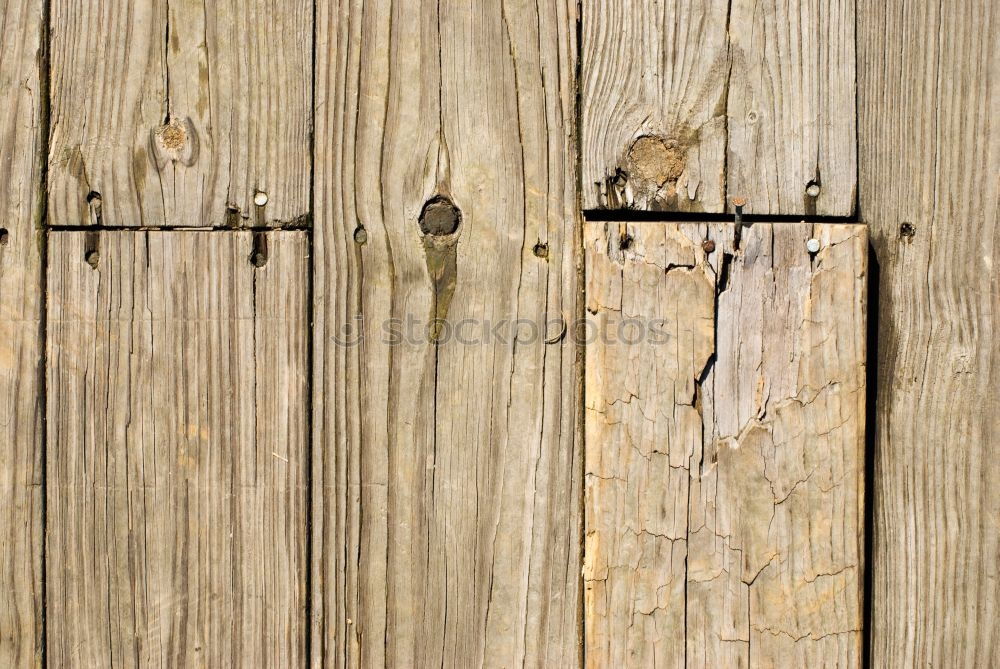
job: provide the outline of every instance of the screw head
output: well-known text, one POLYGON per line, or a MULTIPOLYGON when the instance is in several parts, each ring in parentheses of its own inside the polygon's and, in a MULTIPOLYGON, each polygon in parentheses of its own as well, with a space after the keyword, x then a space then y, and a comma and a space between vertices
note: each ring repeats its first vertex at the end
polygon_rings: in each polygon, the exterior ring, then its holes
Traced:
POLYGON ((267 193, 261 191, 257 191, 254 196, 253 200, 255 205, 262 206, 266 205, 269 199, 267 193))
POLYGON ((806 244, 806 247, 809 253, 816 253, 820 250, 821 246, 819 240, 815 239, 809 239, 806 244))

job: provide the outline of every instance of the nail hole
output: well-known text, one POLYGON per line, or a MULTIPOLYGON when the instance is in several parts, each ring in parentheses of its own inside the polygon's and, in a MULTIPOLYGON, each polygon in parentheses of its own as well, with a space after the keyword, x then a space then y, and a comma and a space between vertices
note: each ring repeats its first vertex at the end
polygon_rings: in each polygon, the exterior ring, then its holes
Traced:
POLYGON ((91 203, 100 202, 101 198, 100 193, 95 191, 90 191, 86 197, 86 202, 91 203))
POLYGON ((367 243, 368 239, 368 235, 366 230, 364 226, 360 225, 354 230, 353 236, 354 240, 358 245, 363 245, 367 243))
POLYGON ((533 248, 533 252, 535 256, 543 259, 548 257, 549 253, 549 249, 547 243, 537 242, 533 248))
POLYGON ((462 220, 462 213, 451 200, 442 196, 436 196, 425 203, 419 218, 419 226, 424 235, 441 236, 455 234, 462 220))
POLYGON ((916 232, 915 226, 909 222, 903 222, 900 226, 899 233, 901 237, 906 238, 911 238, 915 236, 916 232))
POLYGON ((748 123, 753 124, 757 122, 759 118, 757 112, 753 111, 748 111, 746 118, 748 123))
POLYGON ((0 245, 6 246, 9 242, 9 231, 4 228, 0 228, 0 245))
POLYGON ((100 253, 96 250, 91 250, 86 252, 84 258, 88 265, 95 269, 98 265, 100 258, 100 253))
POLYGON ((633 242, 632 236, 627 233, 623 233, 620 238, 619 248, 624 251, 630 248, 633 242))

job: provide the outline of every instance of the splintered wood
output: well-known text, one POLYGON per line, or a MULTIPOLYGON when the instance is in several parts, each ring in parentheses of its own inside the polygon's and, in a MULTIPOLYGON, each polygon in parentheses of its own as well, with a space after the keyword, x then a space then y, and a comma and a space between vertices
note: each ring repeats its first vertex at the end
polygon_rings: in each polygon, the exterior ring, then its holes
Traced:
POLYGON ((305 223, 310 209, 313 3, 306 0, 216 0, 206 3, 177 0, 51 0, 51 122, 48 181, 49 223, 54 226, 100 224, 112 227, 161 226, 277 226, 305 223))
POLYGON ((264 246, 249 233, 179 232, 56 233, 50 237, 48 375, 47 580, 48 660, 52 666, 106 667, 117 666, 305 666, 306 602, 308 337, 307 240, 304 233, 283 232, 266 234, 267 263, 257 268, 248 261, 252 249, 264 246))
POLYGON ((586 302, 589 315, 585 391, 586 494, 585 628, 588 667, 853 666, 860 664, 865 392, 865 298, 866 234, 864 226, 793 224, 765 225, 591 223, 585 225, 586 302), (815 255, 806 248, 811 238, 820 242, 815 255))
POLYGON ((732 197, 746 198, 749 213, 850 215, 854 204, 856 177, 855 49, 854 30, 855 0, 840 0, 782 3, 769 0, 690 2, 584 0, 582 11, 582 192, 584 208, 722 212, 732 197))

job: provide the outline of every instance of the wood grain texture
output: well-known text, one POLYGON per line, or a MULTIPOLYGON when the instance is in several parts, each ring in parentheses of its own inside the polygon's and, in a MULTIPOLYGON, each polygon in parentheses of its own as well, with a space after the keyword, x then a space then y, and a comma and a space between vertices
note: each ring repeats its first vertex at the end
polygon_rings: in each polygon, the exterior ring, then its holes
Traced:
POLYGON ((855 49, 855 0, 783 2, 740 0, 713 2, 642 0, 624 3, 601 0, 583 1, 581 108, 582 118, 582 189, 585 209, 624 208, 659 211, 722 212, 732 197, 747 199, 746 211, 761 214, 803 214, 848 215, 854 210, 856 180, 855 49), (805 194, 811 181, 821 186, 817 197, 805 194))
POLYGON ((315 201, 314 485, 320 490, 314 511, 313 665, 337 667, 486 666, 578 666, 581 660, 579 624, 581 546, 578 346, 557 324, 545 329, 548 320, 573 319, 579 301, 574 83, 576 2, 556 0, 473 3, 411 1, 318 3, 315 201), (538 337, 526 323, 520 341, 511 336, 517 318, 538 324, 538 337), (455 205, 462 215, 456 231, 447 233, 455 205), (429 324, 435 316, 444 321, 434 340, 429 324), (425 204, 433 200, 423 227, 420 223, 425 204))
POLYGON ((50 233, 48 324, 47 578, 48 660, 52 666, 278 666, 302 666, 305 662, 307 622, 306 603, 308 384, 308 247, 305 233, 267 233, 268 262, 258 269, 250 264, 251 234, 203 232, 50 233), (94 269, 84 258, 96 245, 101 256, 94 269))
POLYGON ((41 190, 42 95, 39 70, 42 27, 42 2, 38 0, 1 0, 0 5, 0 171, 0 666, 15 668, 38 666, 41 661, 42 639, 42 419, 42 330, 40 326, 43 288, 41 267, 44 238, 41 228, 42 205, 41 190))
POLYGON ((219 0, 211 3, 180 0, 51 0, 51 140, 49 160, 49 218, 51 225, 162 226, 270 226, 306 222, 309 213, 313 3, 306 0, 219 0), (265 207, 253 204, 257 189, 268 195, 265 207))
POLYGON ((859 95, 862 216, 869 223, 880 266, 878 405, 876 429, 871 666, 983 667, 1000 665, 1000 496, 1000 463, 995 440, 1000 431, 1000 363, 997 344, 1000 327, 1000 295, 994 258, 1000 241, 1000 126, 1000 99, 996 84, 1000 69, 1000 5, 976 0, 937 4, 895 0, 859 5, 859 95))
POLYGON ((861 658, 861 610, 864 449, 866 230, 859 225, 759 224, 738 228, 731 224, 646 224, 588 223, 585 232, 587 311, 591 313, 586 358, 586 511, 585 594, 586 660, 590 667, 728 667, 859 666, 861 658), (805 245, 818 239, 821 249, 812 258, 805 245))

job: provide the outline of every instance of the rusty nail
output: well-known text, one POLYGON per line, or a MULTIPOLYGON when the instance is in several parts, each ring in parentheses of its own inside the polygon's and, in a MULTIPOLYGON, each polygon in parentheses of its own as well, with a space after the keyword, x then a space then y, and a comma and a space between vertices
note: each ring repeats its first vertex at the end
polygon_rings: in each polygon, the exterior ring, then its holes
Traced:
POLYGON ((716 245, 713 240, 705 240, 702 245, 703 250, 706 254, 710 254, 715 251, 716 245))

